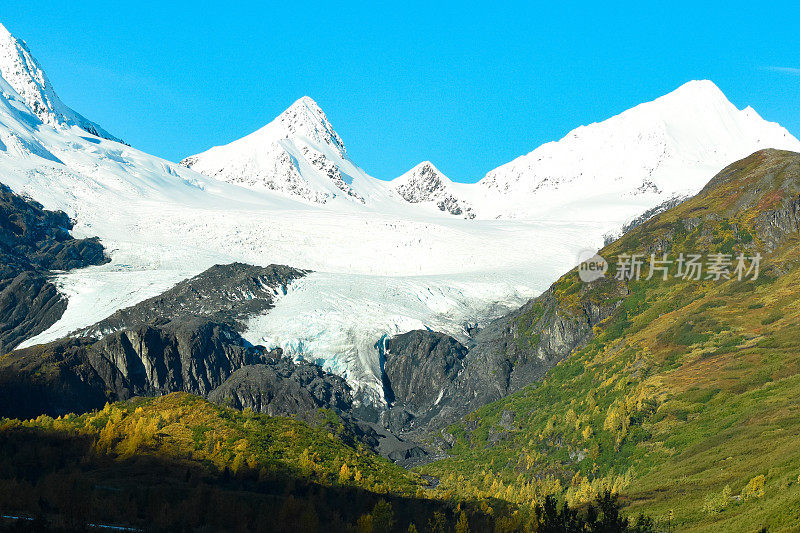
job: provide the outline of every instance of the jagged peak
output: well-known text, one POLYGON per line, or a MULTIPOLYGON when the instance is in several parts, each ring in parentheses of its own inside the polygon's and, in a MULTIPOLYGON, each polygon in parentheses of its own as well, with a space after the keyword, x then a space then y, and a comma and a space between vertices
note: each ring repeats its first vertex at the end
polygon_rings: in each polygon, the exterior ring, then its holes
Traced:
POLYGON ((423 161, 399 177, 392 180, 393 189, 405 200, 410 203, 432 202, 441 211, 471 219, 476 217, 472 207, 466 202, 454 195, 452 188, 453 182, 429 161, 423 161))
POLYGON ((204 152, 182 159, 181 164, 215 178, 256 188, 266 188, 282 192, 318 203, 324 203, 341 191, 363 203, 363 198, 350 187, 353 170, 348 166, 349 172, 341 169, 340 165, 349 161, 343 141, 333 128, 323 111, 312 98, 303 95, 270 122, 256 131, 225 145, 216 146, 204 152))
POLYGON ((54 124, 65 121, 60 110, 64 106, 52 90, 49 80, 23 41, 17 39, 10 33, 6 27, 0 24, 0 75, 15 91, 39 118, 45 123, 54 124))
POLYGON ((416 196, 422 191, 426 197, 437 191, 444 192, 452 182, 443 174, 429 161, 423 161, 402 175, 392 181, 394 188, 404 197, 410 195, 416 196))
POLYGON ((412 180, 417 181, 437 181, 443 184, 448 184, 453 182, 445 175, 431 162, 426 160, 419 163, 405 173, 394 180, 392 180, 398 184, 402 184, 407 183, 412 180))
POLYGON ((317 103, 309 96, 305 95, 297 99, 284 113, 288 112, 294 109, 306 109, 316 114, 320 114, 324 117, 324 113, 317 103))
POLYGON ((15 37, 4 25, 0 24, 0 75, 17 94, 28 108, 44 123, 51 125, 75 125, 94 135, 116 141, 120 141, 95 123, 90 121, 64 104, 57 95, 44 71, 29 49, 25 42, 15 37))
POLYGON ((443 175, 443 173, 431 162, 426 160, 426 161, 421 162, 411 169, 414 171, 419 172, 427 170, 443 175))

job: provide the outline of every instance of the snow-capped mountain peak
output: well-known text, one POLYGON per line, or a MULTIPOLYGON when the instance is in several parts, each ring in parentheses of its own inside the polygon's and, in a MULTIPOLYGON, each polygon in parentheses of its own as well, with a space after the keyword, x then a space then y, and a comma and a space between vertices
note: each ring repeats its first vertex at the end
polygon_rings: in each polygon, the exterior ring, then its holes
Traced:
POLYGON ((303 136, 317 143, 325 143, 336 151, 341 157, 346 158, 346 150, 342 140, 333 128, 326 115, 313 99, 304 95, 277 117, 276 121, 286 130, 287 136, 303 136))
POLYGON ((685 103, 689 101, 698 102, 713 102, 730 104, 727 98, 720 88, 712 81, 706 79, 701 80, 691 80, 684 83, 672 91, 654 100, 662 102, 672 100, 685 103))
POLYGON ((296 101, 272 121, 258 130, 226 145, 214 147, 202 153, 185 158, 181 164, 211 177, 250 188, 272 190, 298 199, 315 203, 326 203, 333 198, 342 197, 364 204, 364 197, 353 188, 353 180, 363 175, 362 171, 349 161, 344 143, 316 102, 307 95, 296 101))
POLYGON ((429 161, 423 161, 393 181, 399 186, 413 183, 417 183, 423 185, 431 190, 437 190, 446 186, 453 182, 429 161))
MULTIPOLYGON (((764 120, 750 108, 739 111, 713 82, 705 80, 687 82, 673 91, 652 101, 638 105, 604 121, 576 128, 559 141, 545 144, 531 152, 489 172, 479 183, 488 193, 499 194, 506 209, 519 198, 517 210, 523 212, 533 206, 547 206, 560 217, 569 215, 562 207, 578 199, 585 205, 599 205, 625 198, 642 197, 634 204, 650 205, 678 195, 694 194, 721 168, 762 148, 800 150, 800 142, 781 126, 764 120)), ((586 216, 586 210, 582 207, 577 215, 586 216)))
POLYGON ((453 182, 433 165, 429 160, 420 163, 404 174, 392 181, 392 188, 406 201, 413 204, 422 203, 433 203, 439 210, 456 215, 463 215, 469 218, 474 218, 474 214, 469 204, 455 195, 453 191, 453 182))
POLYGON ((95 123, 87 119, 64 104, 57 95, 45 73, 24 42, 16 38, 0 23, 0 75, 16 92, 27 106, 43 123, 53 126, 77 126, 94 135, 115 141, 120 141, 95 123))

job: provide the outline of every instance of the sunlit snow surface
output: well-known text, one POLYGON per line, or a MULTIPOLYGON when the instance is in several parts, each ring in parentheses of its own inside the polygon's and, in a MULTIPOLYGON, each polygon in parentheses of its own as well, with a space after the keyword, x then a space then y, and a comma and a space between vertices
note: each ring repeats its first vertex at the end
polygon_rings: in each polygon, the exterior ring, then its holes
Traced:
POLYGON ((243 336, 251 343, 282 347, 289 355, 313 361, 344 377, 374 398, 381 399, 377 342, 385 336, 425 327, 463 338, 465 324, 481 324, 517 306, 546 287, 560 273, 571 267, 580 248, 599 245, 599 231, 591 226, 494 221, 454 221, 454 226, 387 219, 383 216, 350 217, 333 214, 264 210, 244 218, 215 210, 192 210, 190 220, 171 212, 169 218, 150 213, 137 229, 154 242, 136 243, 103 240, 111 252, 113 263, 59 275, 56 283, 69 298, 67 310, 58 323, 24 345, 52 340, 95 322, 122 308, 159 294, 181 280, 198 273, 213 264, 237 260, 256 264, 285 263, 316 270, 293 284, 269 314, 251 319, 243 336), (247 239, 236 237, 247 228, 259 234, 259 238, 247 239), (473 223, 472 232, 461 232, 461 224, 473 223), (280 237, 293 228, 294 240, 280 237), (133 251, 147 249, 146 258, 133 251))

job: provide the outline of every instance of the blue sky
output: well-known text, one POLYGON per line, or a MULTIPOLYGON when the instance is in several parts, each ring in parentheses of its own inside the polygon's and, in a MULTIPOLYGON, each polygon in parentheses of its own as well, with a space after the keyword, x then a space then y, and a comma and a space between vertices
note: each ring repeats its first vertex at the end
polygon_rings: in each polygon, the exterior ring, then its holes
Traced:
POLYGON ((407 2, 389 4, 333 2, 243 2, 228 8, 199 2, 147 3, 2 1, 0 20, 13 34, 26 40, 65 102, 140 149, 174 160, 241 137, 264 125, 301 95, 314 97, 343 138, 352 159, 375 177, 393 178, 426 158, 457 181, 475 181, 493 168, 560 136, 577 126, 603 119, 670 91, 690 79, 711 78, 739 108, 750 104, 763 116, 800 135, 800 37, 797 4, 684 3, 512 2, 495 1, 487 4, 407 2))

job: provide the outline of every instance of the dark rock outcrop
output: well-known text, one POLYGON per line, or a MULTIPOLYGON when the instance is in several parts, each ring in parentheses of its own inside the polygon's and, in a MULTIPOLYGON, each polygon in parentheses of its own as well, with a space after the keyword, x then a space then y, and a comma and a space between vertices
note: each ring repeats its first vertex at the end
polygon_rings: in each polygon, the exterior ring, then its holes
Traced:
POLYGON ((106 401, 124 400, 137 395, 159 395, 179 391, 207 395, 234 371, 244 365, 258 363, 267 357, 263 348, 247 346, 230 326, 201 320, 190 322, 172 322, 158 326, 141 326, 116 332, 96 341, 87 338, 65 339, 12 352, 0 358, 0 415, 12 417, 37 416, 42 413, 54 416, 102 407, 106 401))
POLYGON ((613 298, 600 305, 587 295, 596 283, 606 284, 605 290, 624 296, 627 292, 626 284, 612 280, 602 280, 587 285, 575 304, 568 307, 558 300, 552 288, 519 309, 489 323, 472 337, 467 347, 447 335, 429 331, 417 331, 393 337, 387 341, 385 379, 395 397, 395 402, 383 417, 384 426, 400 434, 412 436, 439 429, 481 406, 508 395, 543 377, 547 371, 592 337, 593 327, 613 314, 620 302, 613 298))
POLYGON ((257 266, 240 263, 232 263, 222 265, 215 265, 198 275, 183 281, 161 294, 116 312, 109 317, 79 332, 80 335, 99 337, 118 330, 138 325, 201 318, 230 325, 239 331, 242 327, 241 320, 272 308, 275 296, 286 292, 289 283, 305 275, 308 272, 282 265, 257 266))
POLYGON ((317 426, 321 423, 326 423, 343 438, 356 440, 378 451, 387 436, 376 431, 373 425, 354 416, 354 403, 352 391, 344 379, 326 372, 313 363, 301 361, 296 362, 284 357, 280 348, 264 355, 260 363, 248 365, 238 369, 208 395, 208 399, 212 402, 242 410, 248 409, 273 416, 291 416, 317 426), (337 413, 336 423, 326 419, 319 409, 328 409, 337 413))
POLYGON ((445 334, 423 330, 416 330, 390 338, 386 344, 386 359, 384 371, 391 387, 391 396, 397 401, 413 411, 427 406, 435 402, 439 393, 444 385, 454 380, 463 368, 462 361, 468 351, 460 342, 445 334))
POLYGON ((426 330, 415 330, 388 339, 385 344, 384 383, 385 396, 391 404, 389 411, 383 417, 385 425, 394 431, 399 431, 409 426, 412 420, 422 416, 442 400, 444 394, 453 392, 449 388, 463 369, 463 361, 468 349, 455 339, 445 334, 426 330))
POLYGON ((34 271, 24 271, 5 282, 0 290, 0 354, 12 349, 23 341, 44 331, 62 316, 67 306, 67 300, 48 279, 47 275, 34 271))
POLYGON ((39 203, 21 197, 0 183, 0 274, 1 279, 8 279, 23 271, 37 271, 68 270, 106 262, 102 246, 97 238, 85 239, 75 239, 68 232, 74 226, 65 213, 45 210, 39 203))
POLYGON ((12 349, 25 339, 42 332, 58 320, 66 308, 66 300, 49 281, 49 272, 74 269, 108 262, 98 238, 84 239, 75 239, 68 232, 74 226, 65 213, 45 210, 40 204, 17 195, 4 185, 0 184, 0 355, 12 349))
POLYGON ((765 251, 772 251, 777 249, 779 245, 791 235, 796 234, 800 231, 800 194, 793 197, 783 200, 778 208, 764 212, 759 217, 756 222, 757 236, 761 242, 765 243, 765 251))
POLYGON ((316 365, 305 362, 293 362, 286 358, 282 358, 279 349, 262 363, 243 367, 237 370, 207 396, 211 401, 239 409, 249 408, 256 412, 285 416, 305 413, 320 408, 331 408, 341 411, 348 411, 352 406, 352 397, 350 389, 344 379, 327 373, 316 365))
POLYGON ((240 367, 260 361, 264 356, 264 350, 247 346, 236 332, 228 325, 196 318, 184 321, 173 321, 159 326, 143 325, 118 331, 104 337, 93 345, 87 355, 92 365, 109 388, 122 398, 138 395, 157 395, 180 391, 188 392, 205 396, 222 383, 232 373, 240 367))

